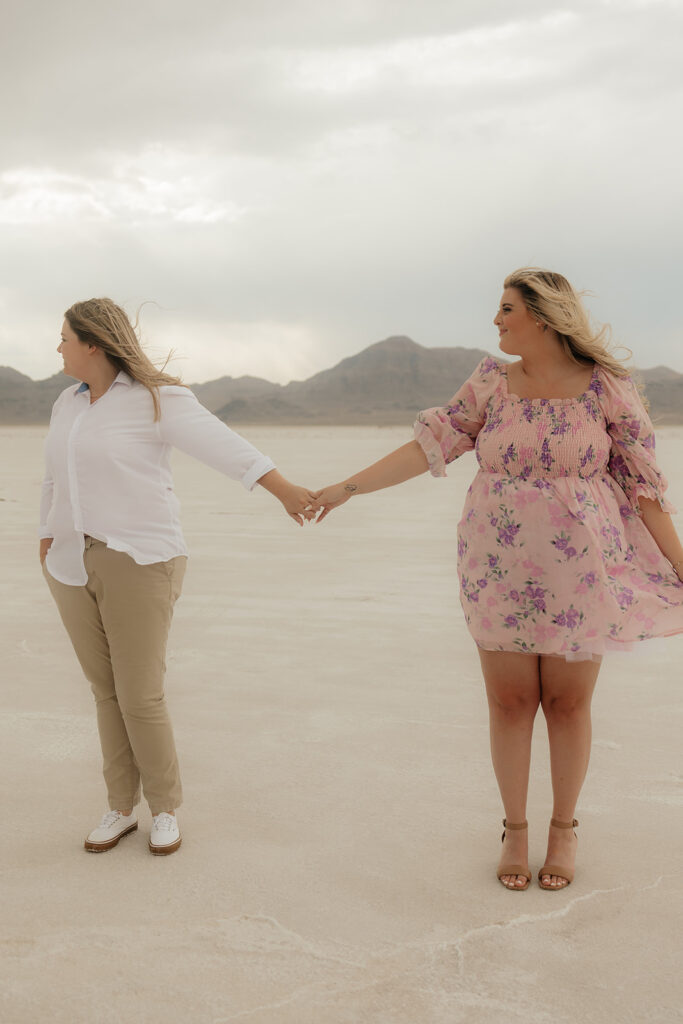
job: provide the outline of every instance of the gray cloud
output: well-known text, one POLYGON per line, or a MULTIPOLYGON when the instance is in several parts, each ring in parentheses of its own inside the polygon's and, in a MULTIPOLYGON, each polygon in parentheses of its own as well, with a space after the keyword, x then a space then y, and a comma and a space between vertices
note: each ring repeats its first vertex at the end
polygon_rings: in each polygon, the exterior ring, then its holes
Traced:
POLYGON ((106 292, 131 305, 152 297, 166 310, 146 316, 151 340, 161 349, 167 339, 186 356, 186 375, 195 379, 221 372, 254 372, 273 377, 304 376, 392 332, 408 333, 424 344, 496 345, 489 324, 503 274, 520 263, 550 264, 597 293, 591 307, 633 348, 643 365, 665 361, 683 371, 674 271, 682 224, 679 197, 681 79, 676 39, 681 27, 680 4, 603 1, 599 3, 456 4, 354 3, 339 11, 319 3, 239 5, 119 4, 101 11, 91 4, 15 5, 3 64, 6 104, 0 189, 1 251, 5 257, 0 360, 37 375, 51 373, 54 320, 77 297, 106 292))

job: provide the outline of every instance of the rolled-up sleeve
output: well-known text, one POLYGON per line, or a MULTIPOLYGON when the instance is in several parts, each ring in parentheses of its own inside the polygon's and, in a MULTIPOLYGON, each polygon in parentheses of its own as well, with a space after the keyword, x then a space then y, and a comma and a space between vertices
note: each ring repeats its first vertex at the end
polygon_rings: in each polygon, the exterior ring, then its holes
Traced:
POLYGON ((158 425, 161 440, 175 447, 229 477, 240 482, 248 490, 252 490, 261 477, 276 468, 274 462, 206 409, 189 389, 177 386, 167 386, 160 390, 161 416, 158 425))

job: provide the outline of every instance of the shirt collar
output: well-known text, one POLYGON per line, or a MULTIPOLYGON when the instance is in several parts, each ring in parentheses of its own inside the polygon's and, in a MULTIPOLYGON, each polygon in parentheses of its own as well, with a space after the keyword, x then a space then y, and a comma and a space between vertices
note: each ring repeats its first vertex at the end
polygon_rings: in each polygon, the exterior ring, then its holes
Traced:
MULTIPOLYGON (((133 378, 121 369, 112 383, 112 385, 119 383, 129 386, 133 384, 133 378)), ((76 389, 75 394, 77 395, 89 390, 89 386, 85 381, 76 389)))

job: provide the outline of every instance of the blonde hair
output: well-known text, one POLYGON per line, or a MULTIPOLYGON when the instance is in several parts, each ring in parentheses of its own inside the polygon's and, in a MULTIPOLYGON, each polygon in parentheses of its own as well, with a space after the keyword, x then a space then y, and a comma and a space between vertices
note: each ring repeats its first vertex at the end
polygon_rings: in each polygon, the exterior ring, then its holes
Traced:
POLYGON ((534 267, 525 267, 512 272, 504 281, 504 288, 515 288, 519 291, 528 310, 533 316, 556 332, 568 357, 573 361, 580 364, 592 361, 618 377, 627 377, 630 372, 621 360, 614 355, 609 344, 610 327, 606 324, 596 331, 592 326, 579 294, 563 276, 557 273, 534 267))
POLYGON ((156 368, 142 349, 137 333, 138 319, 133 325, 124 310, 109 298, 94 298, 73 304, 64 314, 70 326, 81 342, 93 345, 102 350, 111 363, 148 389, 151 395, 154 407, 154 421, 158 421, 161 415, 158 389, 163 384, 182 385, 180 379, 156 368))

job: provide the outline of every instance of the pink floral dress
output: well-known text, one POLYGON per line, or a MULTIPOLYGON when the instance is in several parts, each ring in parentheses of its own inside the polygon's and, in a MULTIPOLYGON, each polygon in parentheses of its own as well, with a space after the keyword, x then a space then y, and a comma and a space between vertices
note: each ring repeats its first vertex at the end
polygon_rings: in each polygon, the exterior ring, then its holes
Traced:
POLYGON ((446 464, 473 448, 480 468, 469 489, 458 531, 458 566, 461 599, 469 629, 478 646, 487 650, 559 655, 571 660, 601 656, 608 648, 626 649, 633 641, 683 632, 683 586, 639 517, 638 496, 659 500, 665 511, 675 511, 663 496, 667 485, 656 464, 654 431, 631 378, 618 378, 596 365, 588 391, 574 399, 527 399, 509 394, 505 364, 489 357, 483 360, 447 406, 421 412, 415 425, 415 435, 426 454, 432 475, 444 477, 446 464))

